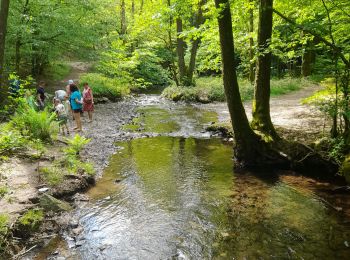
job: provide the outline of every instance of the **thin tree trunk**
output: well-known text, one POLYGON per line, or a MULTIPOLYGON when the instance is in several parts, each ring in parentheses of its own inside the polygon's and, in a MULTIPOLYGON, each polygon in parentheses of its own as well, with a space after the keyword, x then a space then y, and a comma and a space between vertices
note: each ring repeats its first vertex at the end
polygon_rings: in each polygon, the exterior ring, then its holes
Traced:
POLYGON ((5 46, 6 39, 7 23, 8 14, 9 10, 10 0, 1 0, 0 19, 0 106, 3 105, 6 99, 7 93, 8 92, 7 88, 5 72, 4 68, 5 46))
MULTIPOLYGON (((254 71, 255 65, 256 64, 252 62, 254 58, 254 40, 252 35, 254 31, 254 11, 252 7, 251 7, 249 11, 249 31, 251 35, 249 39, 249 56, 250 60, 249 73, 249 79, 252 84, 254 83, 255 75, 254 71)), ((253 3, 253 0, 250 0, 250 3, 253 3)))
POLYGON ((185 56, 185 43, 183 39, 180 34, 183 32, 183 25, 181 17, 176 19, 177 37, 177 48, 178 64, 179 72, 180 84, 183 84, 185 80, 186 75, 185 56))
POLYGON ((305 47, 305 49, 302 56, 302 64, 301 68, 302 76, 305 77, 310 76, 312 72, 312 67, 314 55, 314 52, 312 48, 312 42, 310 41, 309 40, 305 47))
MULTIPOLYGON (((191 53, 189 65, 187 71, 187 80, 189 84, 193 84, 193 76, 195 68, 197 52, 201 41, 200 37, 197 37, 196 39, 192 41, 192 44, 191 53)), ((198 12, 195 21, 195 26, 197 29, 203 24, 204 20, 202 8, 203 5, 205 4, 206 0, 202 0, 201 2, 200 0, 198 7, 198 12)))
POLYGON ((122 0, 121 3, 121 29, 120 31, 122 36, 124 36, 125 35, 127 30, 126 21, 126 15, 125 4, 125 0, 122 0))
POLYGON ((261 131, 275 139, 279 138, 272 123, 270 115, 270 85, 271 63, 271 51, 266 52, 268 49, 270 44, 272 32, 273 0, 260 0, 259 15, 258 40, 258 55, 256 69, 255 90, 254 95, 253 108, 252 112, 253 116, 252 127, 257 130, 261 131))
POLYGON ((232 30, 231 15, 229 1, 227 0, 215 0, 216 8, 220 10, 218 17, 222 62, 223 79, 226 98, 231 118, 235 141, 235 156, 238 161, 243 161, 247 163, 254 162, 256 159, 256 147, 258 143, 258 138, 252 130, 249 124, 242 102, 239 89, 236 72, 236 65, 234 59, 231 58, 235 56, 234 50, 234 46, 232 30))

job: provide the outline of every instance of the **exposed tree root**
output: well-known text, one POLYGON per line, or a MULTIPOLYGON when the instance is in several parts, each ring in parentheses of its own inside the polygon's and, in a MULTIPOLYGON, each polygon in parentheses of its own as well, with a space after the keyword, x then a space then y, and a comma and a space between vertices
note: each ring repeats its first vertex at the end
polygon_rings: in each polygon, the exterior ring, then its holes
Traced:
POLYGON ((242 148, 235 146, 234 149, 236 167, 260 171, 263 170, 271 170, 290 169, 301 173, 306 176, 324 180, 345 180, 342 176, 337 175, 339 165, 334 161, 324 157, 306 145, 296 142, 290 142, 283 139, 273 140, 265 136, 262 138, 256 142, 255 141, 246 153, 242 152, 242 148))

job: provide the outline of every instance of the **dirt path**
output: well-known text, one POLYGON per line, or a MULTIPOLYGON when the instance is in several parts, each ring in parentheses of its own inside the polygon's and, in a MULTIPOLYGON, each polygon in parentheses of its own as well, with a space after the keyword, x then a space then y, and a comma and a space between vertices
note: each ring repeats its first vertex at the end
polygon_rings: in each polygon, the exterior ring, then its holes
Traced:
MULTIPOLYGON (((314 93, 322 88, 320 85, 315 85, 311 87, 304 88, 295 92, 275 97, 272 97, 270 101, 271 117, 274 124, 277 128, 284 128, 291 131, 302 132, 306 135, 310 134, 314 135, 327 130, 329 125, 328 122, 325 122, 325 117, 316 109, 308 105, 305 105, 301 103, 303 99, 310 96, 314 93)), ((216 111, 218 113, 220 122, 229 121, 230 118, 226 103, 219 102, 221 103, 216 103, 201 105, 202 109, 208 109, 216 111)), ((250 100, 244 104, 248 118, 251 119, 252 103, 250 100)))

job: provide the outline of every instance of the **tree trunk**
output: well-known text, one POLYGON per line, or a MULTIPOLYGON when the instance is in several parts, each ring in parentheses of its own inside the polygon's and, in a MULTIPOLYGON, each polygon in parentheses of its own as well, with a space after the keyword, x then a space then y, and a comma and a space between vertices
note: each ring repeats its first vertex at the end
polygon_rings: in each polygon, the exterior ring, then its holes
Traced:
MULTIPOLYGON (((254 11, 252 7, 251 7, 249 11, 249 31, 251 35, 249 39, 249 56, 250 60, 249 73, 249 79, 252 84, 254 83, 255 75, 254 71, 255 63, 253 62, 254 56, 254 40, 252 36, 252 35, 254 31, 254 11)), ((250 3, 253 3, 253 0, 250 0, 250 3)))
POLYGON ((219 12, 218 19, 223 72, 223 79, 225 92, 228 106, 231 118, 235 141, 235 145, 234 149, 235 159, 239 162, 239 166, 253 168, 257 168, 265 167, 272 166, 272 169, 281 168, 290 168, 302 170, 306 170, 309 174, 315 172, 321 177, 329 177, 334 179, 334 173, 337 169, 335 165, 331 162, 324 160, 321 156, 302 144, 287 142, 281 139, 268 142, 263 140, 251 129, 242 103, 237 80, 235 62, 232 58, 234 55, 234 45, 232 31, 231 14, 230 9, 229 0, 215 0, 215 5, 219 12), (321 173, 326 173, 326 175, 321 175, 321 173))
POLYGON ((122 0, 121 3, 121 27, 120 34, 124 37, 126 33, 127 29, 126 22, 126 15, 125 4, 125 0, 122 0))
POLYGON ((269 47, 271 39, 272 30, 273 0, 260 0, 259 15, 258 40, 258 55, 256 67, 255 92, 254 91, 253 111, 252 109, 253 116, 252 127, 268 135, 274 139, 278 139, 279 138, 272 123, 270 115, 270 85, 271 63, 271 52, 266 52, 269 47))
POLYGON ((226 98, 230 114, 235 140, 235 158, 241 163, 247 165, 254 164, 256 157, 256 149, 259 139, 252 130, 249 124, 242 102, 239 89, 236 72, 236 67, 234 59, 231 58, 235 56, 234 50, 234 46, 232 30, 231 15, 230 8, 228 0, 215 0, 216 8, 220 10, 220 13, 218 17, 222 62, 223 79, 226 98))
POLYGON ((301 65, 302 76, 305 77, 310 76, 312 71, 313 51, 310 49, 309 48, 310 44, 308 42, 307 46, 306 46, 302 56, 302 67, 301 65))
POLYGON ((21 46, 21 39, 20 35, 17 35, 17 37, 15 47, 15 69, 17 73, 18 74, 19 74, 21 58, 20 50, 21 46))
MULTIPOLYGON (((198 37, 194 40, 192 40, 192 44, 190 60, 189 65, 187 71, 187 83, 192 85, 193 83, 193 76, 195 68, 196 59, 197 53, 200 43, 201 40, 200 37, 198 37)), ((202 23, 203 25, 204 19, 202 9, 203 3, 204 5, 206 1, 205 0, 201 0, 199 3, 198 8, 198 12, 195 20, 195 24, 194 24, 197 29, 199 28, 202 23)))
POLYGON ((3 105, 7 95, 8 90, 7 88, 5 72, 4 67, 5 47, 6 37, 7 25, 7 21, 9 9, 10 0, 1 0, 0 19, 0 106, 2 106, 3 105))
POLYGON ((181 84, 185 83, 186 72, 185 57, 185 43, 183 39, 180 35, 183 31, 183 25, 181 17, 176 19, 177 37, 177 48, 178 64, 180 83, 181 84))

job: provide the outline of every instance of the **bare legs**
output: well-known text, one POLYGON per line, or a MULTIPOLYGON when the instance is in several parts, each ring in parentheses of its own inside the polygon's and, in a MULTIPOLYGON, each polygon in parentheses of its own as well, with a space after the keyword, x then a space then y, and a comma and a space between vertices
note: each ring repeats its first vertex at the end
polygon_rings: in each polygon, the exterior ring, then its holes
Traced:
POLYGON ((74 117, 76 124, 76 128, 75 128, 78 132, 82 131, 82 126, 80 112, 74 112, 74 117))
POLYGON ((92 117, 93 111, 88 111, 89 122, 92 122, 92 117))

